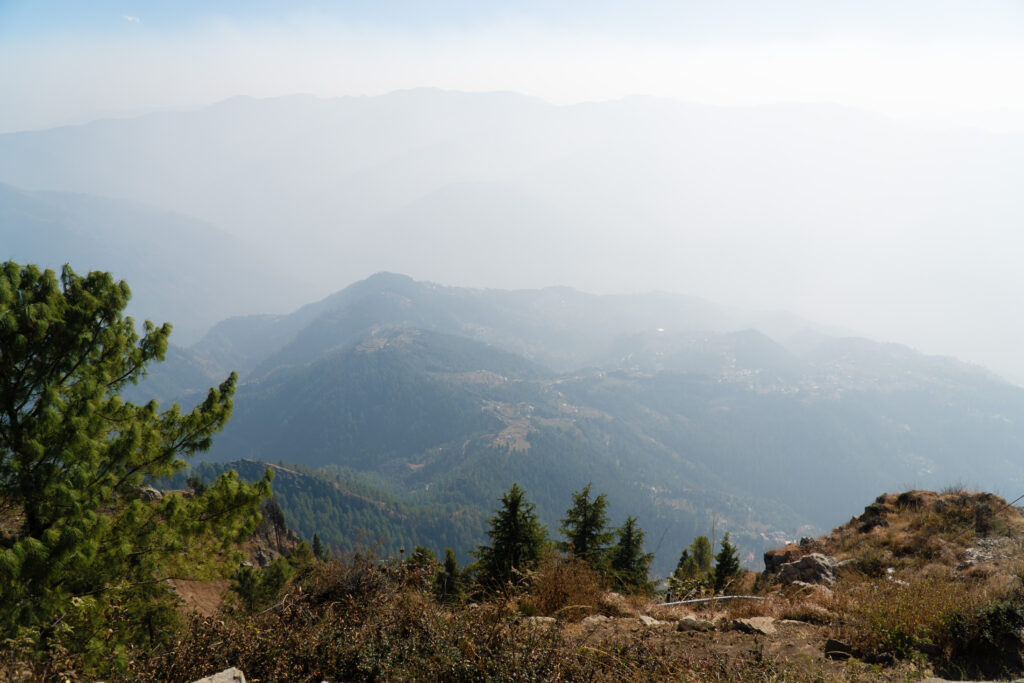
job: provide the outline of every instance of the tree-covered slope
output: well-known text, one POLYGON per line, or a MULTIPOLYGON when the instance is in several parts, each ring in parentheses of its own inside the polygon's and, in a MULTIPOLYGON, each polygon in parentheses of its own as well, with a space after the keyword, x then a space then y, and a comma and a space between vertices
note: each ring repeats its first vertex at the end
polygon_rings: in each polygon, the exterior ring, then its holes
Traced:
MULTIPOLYGON (((349 343, 305 364, 281 365, 240 387, 234 418, 211 454, 221 460, 248 458, 299 463, 312 467, 338 466, 372 476, 401 500, 455 503, 484 513, 513 481, 527 488, 545 522, 556 528, 569 493, 592 481, 595 491, 608 493, 613 515, 634 514, 666 548, 682 547, 694 533, 707 533, 713 519, 755 556, 773 530, 793 537, 803 525, 822 528, 842 521, 838 512, 871 492, 909 484, 939 487, 950 481, 1010 485, 1024 481, 1024 471, 1013 459, 1023 439, 1024 392, 973 368, 947 359, 925 357, 902 347, 852 339, 826 340, 808 353, 791 352, 759 333, 644 333, 620 339, 601 367, 556 374, 513 354, 468 338, 404 326, 382 328, 351 340, 370 318, 350 327, 349 343)), ((673 551, 659 555, 656 568, 671 561, 673 551)))
POLYGON ((425 545, 441 556, 445 547, 455 548, 463 563, 469 559, 468 550, 476 545, 486 526, 486 512, 469 506, 430 500, 408 501, 386 491, 384 487, 364 475, 338 468, 325 471, 292 464, 275 464, 253 460, 239 460, 225 463, 200 463, 161 483, 166 488, 185 488, 189 477, 197 477, 205 483, 213 482, 224 470, 235 470, 243 481, 259 481, 268 468, 273 472, 273 495, 283 511, 287 526, 309 542, 316 533, 327 548, 337 552, 377 552, 381 557, 398 556, 403 548, 409 553, 417 545, 425 545))

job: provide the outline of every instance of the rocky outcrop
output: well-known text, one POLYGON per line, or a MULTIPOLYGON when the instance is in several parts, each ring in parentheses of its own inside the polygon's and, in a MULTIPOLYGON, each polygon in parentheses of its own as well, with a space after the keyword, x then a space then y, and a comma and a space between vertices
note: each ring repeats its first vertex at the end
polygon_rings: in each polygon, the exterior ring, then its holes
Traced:
POLYGON ((806 584, 832 585, 835 580, 835 570, 837 563, 836 558, 819 553, 812 553, 792 562, 782 564, 779 568, 777 574, 780 581, 784 583, 802 582, 806 584))
POLYGON ((887 518, 889 510, 885 504, 877 501, 866 507, 864 512, 861 516, 857 518, 858 526, 859 533, 867 533, 878 527, 888 527, 889 523, 887 518))
POLYGON ((794 562, 807 552, 800 546, 794 544, 790 544, 781 548, 767 550, 764 555, 765 572, 769 574, 776 574, 783 564, 794 562))

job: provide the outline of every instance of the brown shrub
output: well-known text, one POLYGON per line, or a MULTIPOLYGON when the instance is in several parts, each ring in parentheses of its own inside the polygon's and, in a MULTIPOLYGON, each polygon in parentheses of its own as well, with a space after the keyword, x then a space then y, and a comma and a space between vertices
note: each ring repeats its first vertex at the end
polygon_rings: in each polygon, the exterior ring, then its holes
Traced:
POLYGON ((531 576, 528 592, 520 600, 520 609, 525 613, 556 617, 569 621, 576 621, 597 612, 604 590, 601 575, 581 559, 563 556, 551 551, 543 557, 541 563, 531 576))
POLYGON ((841 588, 836 594, 836 604, 844 619, 838 634, 847 639, 862 652, 889 652, 902 658, 919 651, 935 657, 954 647, 952 624, 963 615, 975 614, 994 602, 1007 599, 1008 595, 996 593, 981 581, 955 581, 947 569, 944 573, 931 566, 928 571, 912 576, 904 573, 900 579, 865 582, 841 588))

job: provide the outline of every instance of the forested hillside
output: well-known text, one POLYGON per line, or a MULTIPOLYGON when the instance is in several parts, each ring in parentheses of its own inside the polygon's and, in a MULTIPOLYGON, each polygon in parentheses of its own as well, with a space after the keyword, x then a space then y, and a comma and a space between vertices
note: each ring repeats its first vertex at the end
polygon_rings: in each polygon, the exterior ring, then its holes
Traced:
MULTIPOLYGON (((1016 457, 1024 441, 1024 392, 970 365, 864 339, 833 337, 792 320, 774 328, 780 342, 752 329, 700 329, 705 325, 726 325, 729 312, 663 296, 599 297, 564 289, 514 292, 449 288, 382 273, 288 316, 233 319, 217 326, 200 342, 174 357, 137 391, 184 384, 185 374, 239 367, 244 371, 233 418, 209 455, 217 460, 259 459, 371 476, 382 497, 426 511, 449 503, 469 512, 469 521, 452 538, 470 539, 457 549, 463 559, 496 496, 516 481, 528 491, 545 523, 555 527, 564 512, 565 494, 590 482, 608 497, 615 518, 637 515, 657 553, 655 571, 667 571, 679 547, 712 527, 730 531, 745 556, 756 557, 777 538, 794 537, 844 521, 840 512, 872 492, 910 485, 940 487, 953 480, 994 488, 1024 486, 1024 472, 1016 457)), ((423 543, 438 552, 448 543, 440 532, 379 517, 357 529, 391 536, 387 548, 423 543)), ((333 542, 350 545, 357 528, 345 523, 333 542)))
POLYGON ((382 557, 399 557, 403 549, 409 552, 418 544, 435 549, 441 557, 445 547, 457 548, 463 563, 469 559, 468 552, 481 537, 488 517, 481 509, 453 503, 407 500, 386 492, 367 476, 339 468, 314 470, 300 465, 282 465, 250 460, 240 460, 227 463, 200 463, 159 484, 172 489, 188 488, 188 478, 197 477, 204 483, 212 482, 225 471, 234 470, 245 481, 260 481, 268 467, 274 473, 273 494, 283 511, 286 525, 309 542, 317 535, 327 549, 339 553, 372 552, 382 557))

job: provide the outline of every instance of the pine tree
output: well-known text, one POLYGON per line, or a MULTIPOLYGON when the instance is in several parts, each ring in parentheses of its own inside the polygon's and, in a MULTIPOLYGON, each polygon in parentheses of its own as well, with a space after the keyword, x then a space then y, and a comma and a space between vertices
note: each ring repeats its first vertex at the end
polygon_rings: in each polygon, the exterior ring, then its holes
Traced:
POLYGON ((322 561, 327 559, 327 553, 320 538, 317 533, 314 533, 312 544, 312 551, 315 558, 322 561))
POLYGON ((712 585, 713 581, 711 545, 706 536, 697 536, 689 547, 683 550, 677 564, 676 568, 668 579, 670 593, 676 596, 691 596, 704 590, 712 585))
POLYGON ((437 575, 435 587, 438 597, 445 602, 452 602, 458 600, 462 593, 462 577, 454 551, 449 546, 445 550, 445 558, 442 571, 437 575))
POLYGON ((712 553, 710 543, 706 536, 697 536, 688 548, 683 550, 674 573, 680 580, 701 580, 711 575, 712 563, 712 553))
POLYGON ((720 551, 716 556, 715 560, 716 562, 714 572, 714 589, 716 593, 720 593, 724 591, 732 580, 741 573, 737 547, 729 542, 729 533, 726 533, 722 540, 720 551))
POLYGON ((85 665, 110 666, 108 654, 128 642, 169 636, 172 630, 164 627, 175 613, 163 578, 192 558, 214 558, 251 533, 258 520, 258 503, 269 494, 270 473, 257 485, 246 485, 228 471, 196 495, 161 494, 143 486, 149 480, 170 476, 184 467, 183 457, 206 449, 230 416, 236 380, 234 373, 191 412, 183 414, 176 405, 161 413, 154 401, 142 407, 122 400, 121 390, 144 375, 148 362, 164 358, 171 326, 145 323, 141 339, 123 313, 130 295, 128 286, 99 271, 81 277, 65 265, 59 280, 53 272, 9 262, 0 265, 0 497, 21 522, 0 541, 0 638, 30 639, 38 649, 60 647, 86 656, 85 665), (132 619, 115 618, 118 613, 132 614, 132 619))
POLYGON ((653 554, 643 552, 645 534, 638 525, 636 518, 629 516, 624 524, 616 531, 618 539, 611 552, 611 566, 614 582, 622 589, 633 591, 647 591, 650 587, 648 576, 650 565, 653 560, 653 554))
POLYGON ((547 530, 538 520, 535 510, 535 505, 525 500, 525 492, 516 483, 502 496, 500 508, 495 510, 487 534, 491 541, 490 545, 478 546, 476 553, 480 581, 483 585, 493 587, 520 580, 521 571, 535 566, 547 541, 547 530))
POLYGON ((601 494, 590 500, 591 483, 573 495, 573 505, 567 511, 560 528, 568 541, 559 543, 560 549, 570 552, 576 557, 583 559, 594 568, 599 568, 606 563, 609 544, 615 536, 614 532, 606 530, 608 519, 606 494, 601 494))

